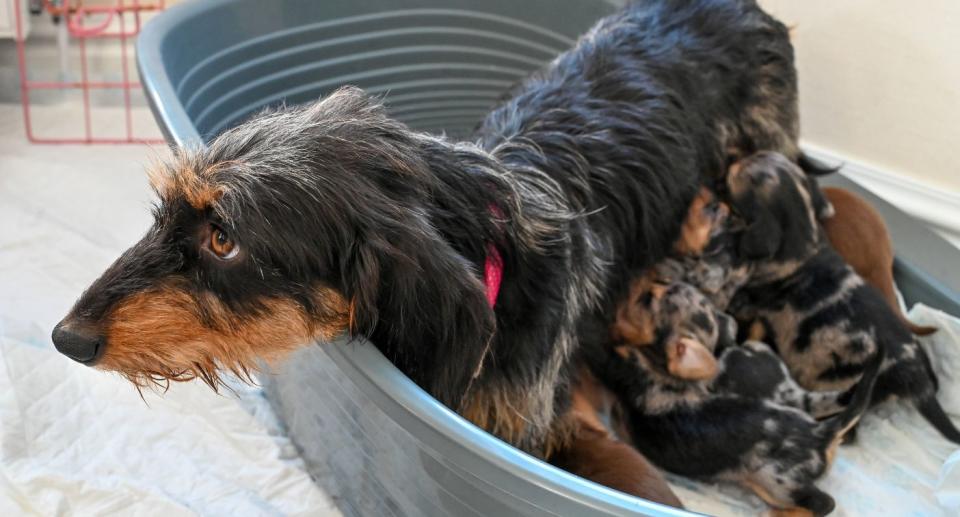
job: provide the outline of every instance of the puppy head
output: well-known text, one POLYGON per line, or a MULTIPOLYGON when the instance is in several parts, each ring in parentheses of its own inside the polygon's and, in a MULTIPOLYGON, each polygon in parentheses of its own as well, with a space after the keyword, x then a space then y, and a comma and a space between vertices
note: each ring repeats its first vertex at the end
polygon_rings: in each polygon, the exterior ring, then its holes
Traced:
MULTIPOLYGON (((366 332, 376 320, 380 285, 395 280, 404 268, 423 272, 438 264, 423 262, 417 252, 444 246, 422 213, 386 195, 417 199, 425 167, 410 132, 387 118, 381 106, 355 89, 341 89, 314 105, 264 113, 216 138, 205 150, 183 151, 151 174, 151 182, 159 198, 150 230, 89 287, 52 335, 57 348, 77 361, 122 374, 138 385, 200 378, 216 389, 221 371, 232 371, 244 376, 262 360, 270 361, 316 339, 329 340, 348 330, 366 332)), ((442 265, 470 279, 468 267, 455 261, 442 265)), ((402 288, 392 289, 390 296, 399 297, 415 289, 409 277, 402 288)), ((476 280, 475 301, 486 311, 481 284, 476 280)))
POLYGON ((715 375, 717 366, 715 356, 717 349, 730 345, 735 340, 736 328, 732 318, 716 310, 706 297, 694 287, 682 282, 659 283, 648 278, 636 283, 627 304, 629 308, 620 307, 615 325, 614 337, 634 350, 647 356, 651 364, 658 365, 666 373, 687 380, 701 380, 715 375))
POLYGON ((741 235, 739 251, 741 258, 754 261, 801 262, 813 255, 822 241, 818 221, 822 217, 829 217, 833 208, 821 192, 816 180, 804 174, 798 166, 781 154, 773 152, 761 152, 747 157, 731 166, 726 182, 732 208, 747 224, 741 235))
POLYGON ((728 207, 717 199, 713 192, 703 186, 690 205, 681 230, 681 235, 675 244, 675 252, 681 255, 698 256, 702 254, 707 246, 721 231, 729 213, 728 207))

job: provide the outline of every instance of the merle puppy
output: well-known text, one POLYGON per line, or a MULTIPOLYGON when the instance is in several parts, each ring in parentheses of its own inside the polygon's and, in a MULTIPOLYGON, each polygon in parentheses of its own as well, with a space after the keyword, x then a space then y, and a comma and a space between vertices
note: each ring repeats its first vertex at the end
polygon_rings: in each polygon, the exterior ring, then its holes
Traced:
MULTIPOLYGON (((621 344, 608 354, 599 370, 628 411, 627 422, 637 448, 654 463, 671 472, 695 478, 735 482, 751 490, 776 509, 802 510, 819 516, 830 512, 834 506, 833 499, 813 484, 827 472, 843 434, 854 426, 868 405, 883 355, 874 353, 861 382, 847 393, 810 393, 793 383, 780 359, 763 343, 749 342, 743 347, 734 345, 723 348, 721 340, 703 341, 711 332, 692 333, 690 329, 728 327, 712 317, 721 313, 702 311, 707 299, 691 285, 677 282, 658 286, 635 301, 654 323, 655 342, 648 344, 621 344), (683 365, 680 373, 693 369, 686 356, 696 349, 722 351, 713 375, 679 376, 675 365, 683 365), (822 416, 840 412, 835 416, 819 422, 806 410, 822 416), (841 410, 838 400, 847 394, 851 403, 841 410)), ((713 360, 713 356, 692 354, 692 361, 713 360)))
POLYGON ((878 402, 897 396, 913 403, 924 417, 945 437, 960 444, 960 432, 949 419, 936 398, 937 380, 927 355, 905 324, 889 306, 879 291, 864 282, 829 245, 815 216, 826 202, 811 185, 811 180, 788 158, 773 152, 762 152, 745 159, 731 167, 727 182, 732 208, 746 220, 747 226, 740 238, 739 255, 753 263, 750 281, 737 294, 730 306, 739 320, 750 325, 750 336, 773 344, 798 382, 809 390, 827 390, 848 388, 860 378, 866 365, 879 349, 886 349, 887 357, 877 383, 874 400, 878 402))
POLYGON ((718 310, 726 310, 736 291, 746 283, 751 271, 750 263, 740 259, 736 252, 736 242, 743 229, 743 220, 729 214, 729 207, 710 190, 702 189, 700 194, 692 202, 683 225, 680 239, 675 243, 673 253, 667 258, 657 263, 652 272, 653 276, 660 282, 680 281, 691 284, 703 293, 718 310))
POLYGON ((841 401, 848 400, 853 391, 809 391, 798 385, 781 359, 764 342, 747 341, 741 346, 736 345, 737 323, 733 318, 718 310, 704 293, 692 285, 679 281, 646 281, 642 278, 632 285, 631 295, 618 309, 611 336, 618 346, 628 346, 641 350, 646 359, 675 378, 651 387, 647 402, 657 399, 653 394, 665 387, 670 391, 670 386, 690 387, 684 381, 710 381, 711 390, 745 397, 762 399, 802 410, 817 418, 833 415, 842 409, 841 401))
POLYGON ((792 51, 786 28, 749 0, 639 2, 601 21, 572 48, 524 83, 481 124, 476 142, 460 143, 413 131, 389 117, 380 104, 355 88, 342 88, 313 105, 270 110, 219 136, 202 149, 183 149, 150 176, 159 198, 153 228, 92 284, 52 334, 57 349, 80 362, 122 374, 138 385, 200 378, 216 388, 224 371, 246 374, 262 359, 274 359, 318 339, 327 341, 342 333, 367 337, 404 372, 442 402, 489 431, 535 455, 546 455, 569 438, 572 428, 567 413, 572 353, 579 347, 578 321, 609 315, 631 273, 661 260, 678 234, 682 217, 701 180, 724 172, 728 155, 773 148, 798 160, 796 82, 792 51))

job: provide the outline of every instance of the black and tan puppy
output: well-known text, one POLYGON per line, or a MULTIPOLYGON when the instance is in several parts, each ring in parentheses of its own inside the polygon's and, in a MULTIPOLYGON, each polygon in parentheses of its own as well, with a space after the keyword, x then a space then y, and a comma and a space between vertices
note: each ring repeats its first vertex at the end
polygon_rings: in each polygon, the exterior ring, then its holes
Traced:
POLYGON ((727 182, 732 209, 746 220, 747 226, 740 238, 739 255, 752 262, 751 279, 738 293, 731 306, 739 321, 750 324, 752 336, 773 344, 795 378, 802 386, 812 390, 847 389, 860 378, 866 365, 878 349, 885 349, 887 356, 873 397, 876 402, 896 396, 912 402, 926 419, 948 439, 960 444, 960 433, 946 415, 936 398, 938 383, 928 357, 903 321, 890 307, 879 291, 863 281, 828 244, 816 216, 827 204, 813 181, 788 159, 776 153, 764 152, 749 157, 731 167, 727 182))
MULTIPOLYGON (((850 404, 837 415, 820 422, 797 406, 825 414, 838 411, 837 400, 842 394, 810 394, 791 381, 779 359, 764 345, 754 342, 743 348, 733 345, 723 350, 716 376, 693 380, 679 379, 674 363, 692 367, 684 357, 695 349, 716 349, 717 342, 699 342, 690 329, 722 327, 715 320, 705 324, 702 295, 689 284, 674 283, 642 296, 636 301, 651 318, 633 323, 642 326, 654 322, 655 343, 638 346, 633 344, 620 345, 607 358, 603 376, 628 410, 627 423, 638 447, 652 462, 672 472, 700 479, 735 482, 751 490, 776 509, 816 515, 828 514, 834 506, 833 498, 813 484, 827 472, 843 434, 855 424, 867 406, 881 361, 881 354, 874 355, 860 384, 850 391, 850 404)), ((693 356, 694 363, 707 356, 700 354, 693 356)))

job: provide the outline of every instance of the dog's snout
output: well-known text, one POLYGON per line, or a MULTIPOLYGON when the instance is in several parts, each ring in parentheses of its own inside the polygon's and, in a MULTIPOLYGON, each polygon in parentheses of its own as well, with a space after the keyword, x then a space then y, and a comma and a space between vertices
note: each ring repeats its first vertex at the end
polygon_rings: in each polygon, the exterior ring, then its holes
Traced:
POLYGON ((76 361, 89 365, 93 364, 102 352, 102 339, 95 333, 86 331, 65 321, 60 322, 54 329, 52 333, 52 339, 58 351, 76 361))

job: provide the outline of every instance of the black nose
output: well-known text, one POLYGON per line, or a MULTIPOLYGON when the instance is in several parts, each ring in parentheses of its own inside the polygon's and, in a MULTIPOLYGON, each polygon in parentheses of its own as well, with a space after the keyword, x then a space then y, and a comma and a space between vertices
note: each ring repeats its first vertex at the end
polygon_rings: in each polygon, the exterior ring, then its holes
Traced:
POLYGON ((102 350, 102 340, 95 334, 87 332, 77 329, 62 320, 54 329, 52 333, 52 339, 58 351, 74 360, 88 365, 93 364, 98 357, 102 350))

